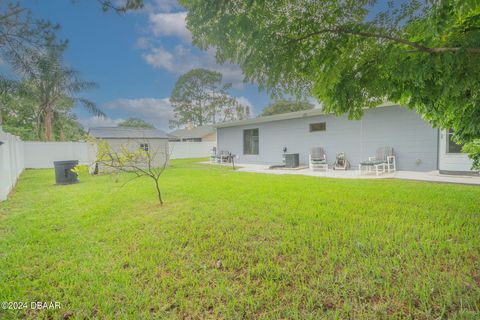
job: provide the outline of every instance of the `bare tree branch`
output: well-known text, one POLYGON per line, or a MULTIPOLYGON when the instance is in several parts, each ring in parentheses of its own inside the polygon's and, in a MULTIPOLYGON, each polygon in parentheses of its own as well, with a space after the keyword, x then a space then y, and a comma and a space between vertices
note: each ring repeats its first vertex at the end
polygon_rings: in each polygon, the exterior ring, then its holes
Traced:
POLYGON ((111 172, 117 172, 134 173, 135 177, 127 181, 124 185, 129 182, 137 178, 144 177, 149 177, 154 182, 159 202, 163 205, 163 200, 160 187, 159 180, 162 174, 167 168, 170 158, 168 142, 165 145, 165 149, 164 153, 160 153, 159 146, 155 151, 152 147, 152 144, 148 138, 143 138, 142 140, 130 139, 126 144, 116 148, 112 148, 106 141, 96 141, 98 151, 96 163, 112 170, 111 172))

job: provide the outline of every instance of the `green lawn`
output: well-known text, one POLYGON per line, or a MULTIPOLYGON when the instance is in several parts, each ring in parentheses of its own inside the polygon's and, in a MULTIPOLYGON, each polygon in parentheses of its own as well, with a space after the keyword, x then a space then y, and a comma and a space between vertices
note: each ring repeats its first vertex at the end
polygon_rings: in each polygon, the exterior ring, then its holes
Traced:
POLYGON ((11 199, 0 204, 0 301, 59 301, 61 310, 0 311, 0 318, 96 318, 100 319, 183 318, 193 319, 290 318, 352 318, 356 319, 393 318, 435 319, 440 318, 476 319, 480 316, 480 187, 393 180, 346 180, 296 176, 282 176, 234 172, 229 168, 197 164, 190 160, 174 161, 161 180, 166 204, 160 208, 150 181, 142 178, 121 186, 129 177, 120 175, 118 183, 111 176, 82 176, 79 185, 54 186, 53 170, 28 170, 22 176, 11 199))

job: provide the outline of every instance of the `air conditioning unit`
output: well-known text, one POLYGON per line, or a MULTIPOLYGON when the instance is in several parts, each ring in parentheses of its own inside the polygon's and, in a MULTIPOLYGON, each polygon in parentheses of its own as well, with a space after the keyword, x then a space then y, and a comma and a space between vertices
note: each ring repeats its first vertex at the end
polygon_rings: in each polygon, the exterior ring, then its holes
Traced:
POLYGON ((293 154, 285 154, 285 167, 288 168, 295 168, 299 167, 299 154, 297 153, 293 154))

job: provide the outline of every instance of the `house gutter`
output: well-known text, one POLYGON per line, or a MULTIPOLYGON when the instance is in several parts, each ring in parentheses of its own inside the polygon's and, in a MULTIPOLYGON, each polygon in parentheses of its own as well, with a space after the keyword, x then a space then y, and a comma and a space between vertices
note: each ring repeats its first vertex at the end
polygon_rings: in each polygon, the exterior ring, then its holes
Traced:
POLYGON ((440 129, 437 128, 437 161, 436 168, 439 172, 440 170, 439 166, 440 162, 440 133, 441 135, 440 129))

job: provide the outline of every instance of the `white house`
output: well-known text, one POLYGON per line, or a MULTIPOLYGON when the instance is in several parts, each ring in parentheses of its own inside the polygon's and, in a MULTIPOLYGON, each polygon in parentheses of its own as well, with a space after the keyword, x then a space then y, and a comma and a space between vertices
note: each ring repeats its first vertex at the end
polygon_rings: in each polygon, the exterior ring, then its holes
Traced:
POLYGON ((438 170, 442 173, 468 174, 472 173, 471 168, 472 162, 466 154, 461 153, 461 147, 454 143, 451 138, 453 133, 433 128, 414 111, 398 105, 387 104, 373 109, 368 109, 360 120, 349 120, 347 116, 336 116, 332 114, 326 114, 320 109, 309 110, 223 123, 217 125, 217 150, 228 151, 236 155, 238 163, 281 164, 285 148, 287 153, 299 153, 300 163, 307 164, 311 147, 321 147, 325 149, 328 163, 334 163, 337 152, 344 152, 352 167, 374 155, 379 147, 388 146, 393 148, 398 170, 419 171, 431 171, 438 170))
POLYGON ((173 131, 168 134, 173 136, 169 141, 180 142, 197 142, 216 141, 216 131, 214 125, 209 125, 193 127, 190 125, 183 129, 178 129, 173 131))

